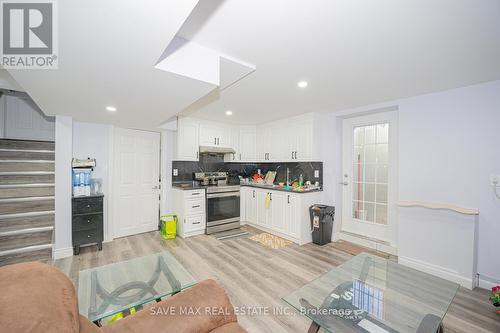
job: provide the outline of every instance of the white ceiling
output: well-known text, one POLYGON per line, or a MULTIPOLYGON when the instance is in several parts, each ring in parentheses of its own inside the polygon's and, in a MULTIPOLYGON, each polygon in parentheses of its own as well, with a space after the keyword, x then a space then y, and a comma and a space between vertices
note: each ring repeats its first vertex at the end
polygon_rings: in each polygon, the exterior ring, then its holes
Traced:
POLYGON ((117 124, 124 127, 143 128, 155 127, 193 101, 211 91, 215 86, 153 68, 163 51, 182 25, 199 0, 152 0, 130 1, 102 0, 58 0, 59 12, 59 70, 9 70, 10 73, 46 114, 60 114, 73 116, 76 120, 117 124), (110 114, 104 108, 109 105, 117 107, 118 111, 110 114))
POLYGON ((500 1, 496 0, 260 0, 202 0, 195 9, 196 0, 159 1, 59 0, 59 70, 9 71, 47 114, 69 114, 80 120, 109 123, 136 128, 151 128, 166 120, 206 94, 211 94, 191 106, 185 113, 209 119, 227 121, 239 124, 251 124, 312 111, 334 111, 473 84, 500 78, 500 1), (154 65, 180 28, 179 36, 216 51, 255 65, 256 71, 222 91, 214 90, 214 85, 155 69, 154 65), (115 105, 119 111, 111 115, 103 110, 106 105, 115 105), (295 83, 306 79, 310 85, 305 89, 298 89, 295 83), (233 110, 233 117, 223 115, 227 109, 233 110))
MULTIPOLYGON (((312 111, 335 111, 493 80, 500 78, 500 1, 496 0, 317 0, 226 0, 201 28, 186 26, 180 31, 183 37, 256 65, 257 71, 221 93, 219 99, 191 114, 205 118, 222 120, 242 124, 259 122, 312 111), (301 91, 295 84, 302 79, 309 81, 309 86, 301 91), (233 117, 224 116, 224 110, 233 110, 233 117)), ((200 10, 198 5, 189 20, 200 10)))

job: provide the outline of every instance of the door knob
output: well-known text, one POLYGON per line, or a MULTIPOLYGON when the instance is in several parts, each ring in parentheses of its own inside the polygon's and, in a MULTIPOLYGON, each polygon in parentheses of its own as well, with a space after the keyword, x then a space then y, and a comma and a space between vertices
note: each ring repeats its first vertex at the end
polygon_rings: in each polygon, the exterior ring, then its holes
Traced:
POLYGON ((159 189, 159 186, 153 186, 152 189, 159 189))

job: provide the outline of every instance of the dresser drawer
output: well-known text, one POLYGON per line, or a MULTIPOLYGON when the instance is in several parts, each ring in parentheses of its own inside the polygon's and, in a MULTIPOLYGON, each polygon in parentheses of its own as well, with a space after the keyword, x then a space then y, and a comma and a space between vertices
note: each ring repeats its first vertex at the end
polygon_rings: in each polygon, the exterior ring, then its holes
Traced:
POLYGON ((78 215, 73 217, 72 222, 72 228, 74 231, 85 230, 95 229, 102 230, 103 226, 103 215, 101 214, 89 214, 85 215, 78 215))
POLYGON ((103 241, 103 237, 102 228, 100 229, 83 230, 77 231, 73 231, 73 246, 81 245, 91 243, 96 243, 101 242, 103 241))
POLYGON ((72 207, 72 215, 80 214, 95 213, 99 213, 103 211, 103 197, 91 197, 89 198, 73 198, 72 207))
POLYGON ((203 198, 204 199, 199 199, 185 200, 185 214, 190 216, 193 215, 201 215, 205 214, 205 199, 203 198))
POLYGON ((205 190, 203 189, 199 189, 201 190, 186 190, 183 192, 185 200, 186 199, 194 199, 201 198, 205 199, 205 190))
POLYGON ((199 216, 192 216, 184 218, 183 224, 184 222, 184 228, 185 232, 189 232, 197 230, 201 230, 205 229, 206 225, 205 215, 201 215, 199 216))

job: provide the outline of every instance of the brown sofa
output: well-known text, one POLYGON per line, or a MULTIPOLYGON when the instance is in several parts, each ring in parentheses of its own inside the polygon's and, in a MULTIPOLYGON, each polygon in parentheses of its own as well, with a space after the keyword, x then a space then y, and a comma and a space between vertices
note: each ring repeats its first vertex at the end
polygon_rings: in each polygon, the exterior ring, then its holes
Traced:
POLYGON ((116 322, 100 328, 79 314, 78 303, 74 287, 66 275, 50 265, 34 262, 11 265, 0 268, 0 331, 12 333, 20 332, 27 333, 77 333, 126 333, 153 332, 157 333, 170 332, 180 333, 185 332, 239 333, 245 331, 237 322, 233 307, 223 289, 214 280, 205 280, 192 287, 116 322), (198 307, 204 309, 210 308, 225 309, 216 314, 203 312, 199 315, 164 314, 158 309, 178 308, 187 306, 198 307))

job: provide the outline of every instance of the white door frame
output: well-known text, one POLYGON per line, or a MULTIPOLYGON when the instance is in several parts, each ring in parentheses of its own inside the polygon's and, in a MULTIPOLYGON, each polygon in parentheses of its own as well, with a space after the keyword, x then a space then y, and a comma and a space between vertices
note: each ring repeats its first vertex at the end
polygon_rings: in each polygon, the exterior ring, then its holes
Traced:
MULTIPOLYGON (((342 130, 341 160, 339 164, 342 171, 339 181, 340 191, 342 195, 342 213, 340 217, 341 223, 338 238, 364 246, 385 252, 395 254, 397 253, 397 210, 396 203, 398 196, 398 114, 397 110, 396 111, 382 112, 367 115, 357 116, 342 119, 342 123, 340 127, 342 130), (389 177, 388 200, 388 228, 387 239, 382 240, 378 240, 368 236, 362 235, 357 236, 350 232, 346 232, 343 227, 345 222, 345 218, 351 213, 351 196, 347 197, 342 184, 345 180, 344 177, 346 166, 346 154, 352 155, 352 132, 346 133, 344 124, 346 121, 351 127, 358 126, 368 125, 379 122, 390 122, 389 133, 389 177), (346 152, 346 145, 350 146, 349 152, 346 152)), ((352 180, 351 175, 352 171, 350 171, 348 181, 350 185, 352 180)), ((367 223, 367 227, 373 223, 366 222, 359 223, 367 223)))

